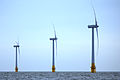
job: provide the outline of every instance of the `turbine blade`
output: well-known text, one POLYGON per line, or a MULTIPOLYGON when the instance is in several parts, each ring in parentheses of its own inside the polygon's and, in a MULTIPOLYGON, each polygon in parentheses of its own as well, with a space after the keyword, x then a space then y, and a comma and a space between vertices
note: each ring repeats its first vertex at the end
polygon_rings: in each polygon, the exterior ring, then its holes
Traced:
POLYGON ((20 48, 18 46, 19 58, 19 64, 20 62, 20 48))
POLYGON ((96 28, 97 40, 97 52, 96 50, 97 54, 98 56, 99 50, 99 37, 98 32, 98 28, 96 28))
POLYGON ((91 2, 92 8, 94 13, 95 21, 95 25, 97 25, 97 21, 95 9, 92 3, 92 0, 91 2))
POLYGON ((20 48, 18 46, 19 56, 20 54, 20 48))
POLYGON ((54 33, 56 39, 56 33, 54 23, 53 25, 54 33))
POLYGON ((56 58, 57 56, 57 39, 56 41, 56 58))
POLYGON ((15 42, 18 46, 19 43, 16 41, 15 42))
POLYGON ((18 41, 18 46, 19 44, 19 39, 18 41))

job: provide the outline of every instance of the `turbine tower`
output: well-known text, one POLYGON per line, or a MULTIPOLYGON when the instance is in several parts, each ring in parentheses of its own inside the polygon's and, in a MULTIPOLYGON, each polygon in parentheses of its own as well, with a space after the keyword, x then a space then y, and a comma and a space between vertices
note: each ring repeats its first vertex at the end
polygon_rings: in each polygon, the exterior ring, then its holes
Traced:
POLYGON ((19 42, 16 42, 16 43, 13 47, 17 48, 16 49, 16 54, 15 67, 15 72, 18 72, 18 66, 17 59, 18 61, 17 57, 18 59, 17 50, 19 50, 19 55, 20 53, 20 47, 19 49, 20 45, 19 47, 19 42))
POLYGON ((54 38, 50 38, 51 41, 52 39, 53 45, 53 51, 52 64, 52 72, 55 72, 55 53, 54 50, 55 52, 54 45, 55 42, 53 41, 56 41, 56 55, 57 53, 57 40, 55 28, 53 23, 55 37, 54 38))
POLYGON ((96 73, 95 58, 94 49, 94 28, 96 28, 97 40, 97 51, 98 53, 99 43, 98 33, 98 29, 99 25, 98 27, 97 22, 95 10, 93 6, 92 4, 92 6, 94 13, 95 21, 95 25, 88 25, 88 28, 92 28, 92 58, 91 71, 92 73, 96 73))

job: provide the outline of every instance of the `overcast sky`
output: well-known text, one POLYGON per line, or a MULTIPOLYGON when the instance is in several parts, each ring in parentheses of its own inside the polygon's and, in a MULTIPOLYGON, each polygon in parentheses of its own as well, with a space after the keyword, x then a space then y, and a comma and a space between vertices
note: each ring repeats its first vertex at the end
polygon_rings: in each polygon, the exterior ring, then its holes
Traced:
MULTIPOLYGON (((91 49, 92 43, 91 38, 91 29, 88 29, 88 25, 93 24, 94 24, 94 16, 90 0, 0 0, 0 71, 14 71, 15 67, 15 49, 13 46, 15 42, 19 40, 21 53, 20 54, 19 65, 18 67, 20 71, 51 71, 52 63, 52 43, 53 42, 48 39, 54 37, 53 22, 54 24, 56 29, 58 40, 58 51, 56 59, 56 71, 90 71, 91 63, 91 49)), ((96 70, 99 71, 120 71, 120 36, 120 0, 92 0, 93 4, 95 8, 99 27, 99 42, 100 40, 99 53, 95 58, 96 66, 96 70)), ((95 34, 95 51, 96 49, 96 40, 97 42, 96 35, 96 31, 95 34)))

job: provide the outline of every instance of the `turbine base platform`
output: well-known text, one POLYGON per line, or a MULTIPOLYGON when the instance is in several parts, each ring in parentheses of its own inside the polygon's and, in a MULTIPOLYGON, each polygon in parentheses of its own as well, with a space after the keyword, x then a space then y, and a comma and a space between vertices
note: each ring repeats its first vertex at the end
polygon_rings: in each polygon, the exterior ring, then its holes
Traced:
POLYGON ((15 70, 15 72, 18 72, 18 67, 16 67, 15 70))
POLYGON ((91 73, 96 73, 96 70, 95 63, 92 63, 91 69, 91 73))
POLYGON ((52 68, 52 72, 55 72, 55 66, 53 64, 52 68))

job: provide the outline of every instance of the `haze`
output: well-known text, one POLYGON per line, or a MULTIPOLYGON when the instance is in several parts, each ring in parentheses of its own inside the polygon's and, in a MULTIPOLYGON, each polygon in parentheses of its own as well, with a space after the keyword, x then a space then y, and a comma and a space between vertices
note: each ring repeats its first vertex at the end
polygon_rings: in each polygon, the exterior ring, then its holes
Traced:
MULTIPOLYGON (((15 49, 13 46, 15 42, 19 40, 21 53, 20 52, 19 71, 51 71, 52 63, 52 43, 53 42, 48 39, 54 37, 53 22, 54 24, 56 29, 58 40, 58 51, 56 59, 56 71, 90 71, 91 61, 91 37, 91 29, 88 29, 88 25, 93 24, 94 24, 94 16, 90 0, 0 0, 0 71, 14 71, 15 67, 15 49)), ((120 0, 92 0, 94 6, 96 11, 99 28, 99 40, 100 42, 99 53, 96 57, 96 71, 120 71, 120 63, 119 65, 120 57, 120 14, 120 0)), ((96 31, 95 34, 95 46, 97 41, 96 36, 96 31)))

